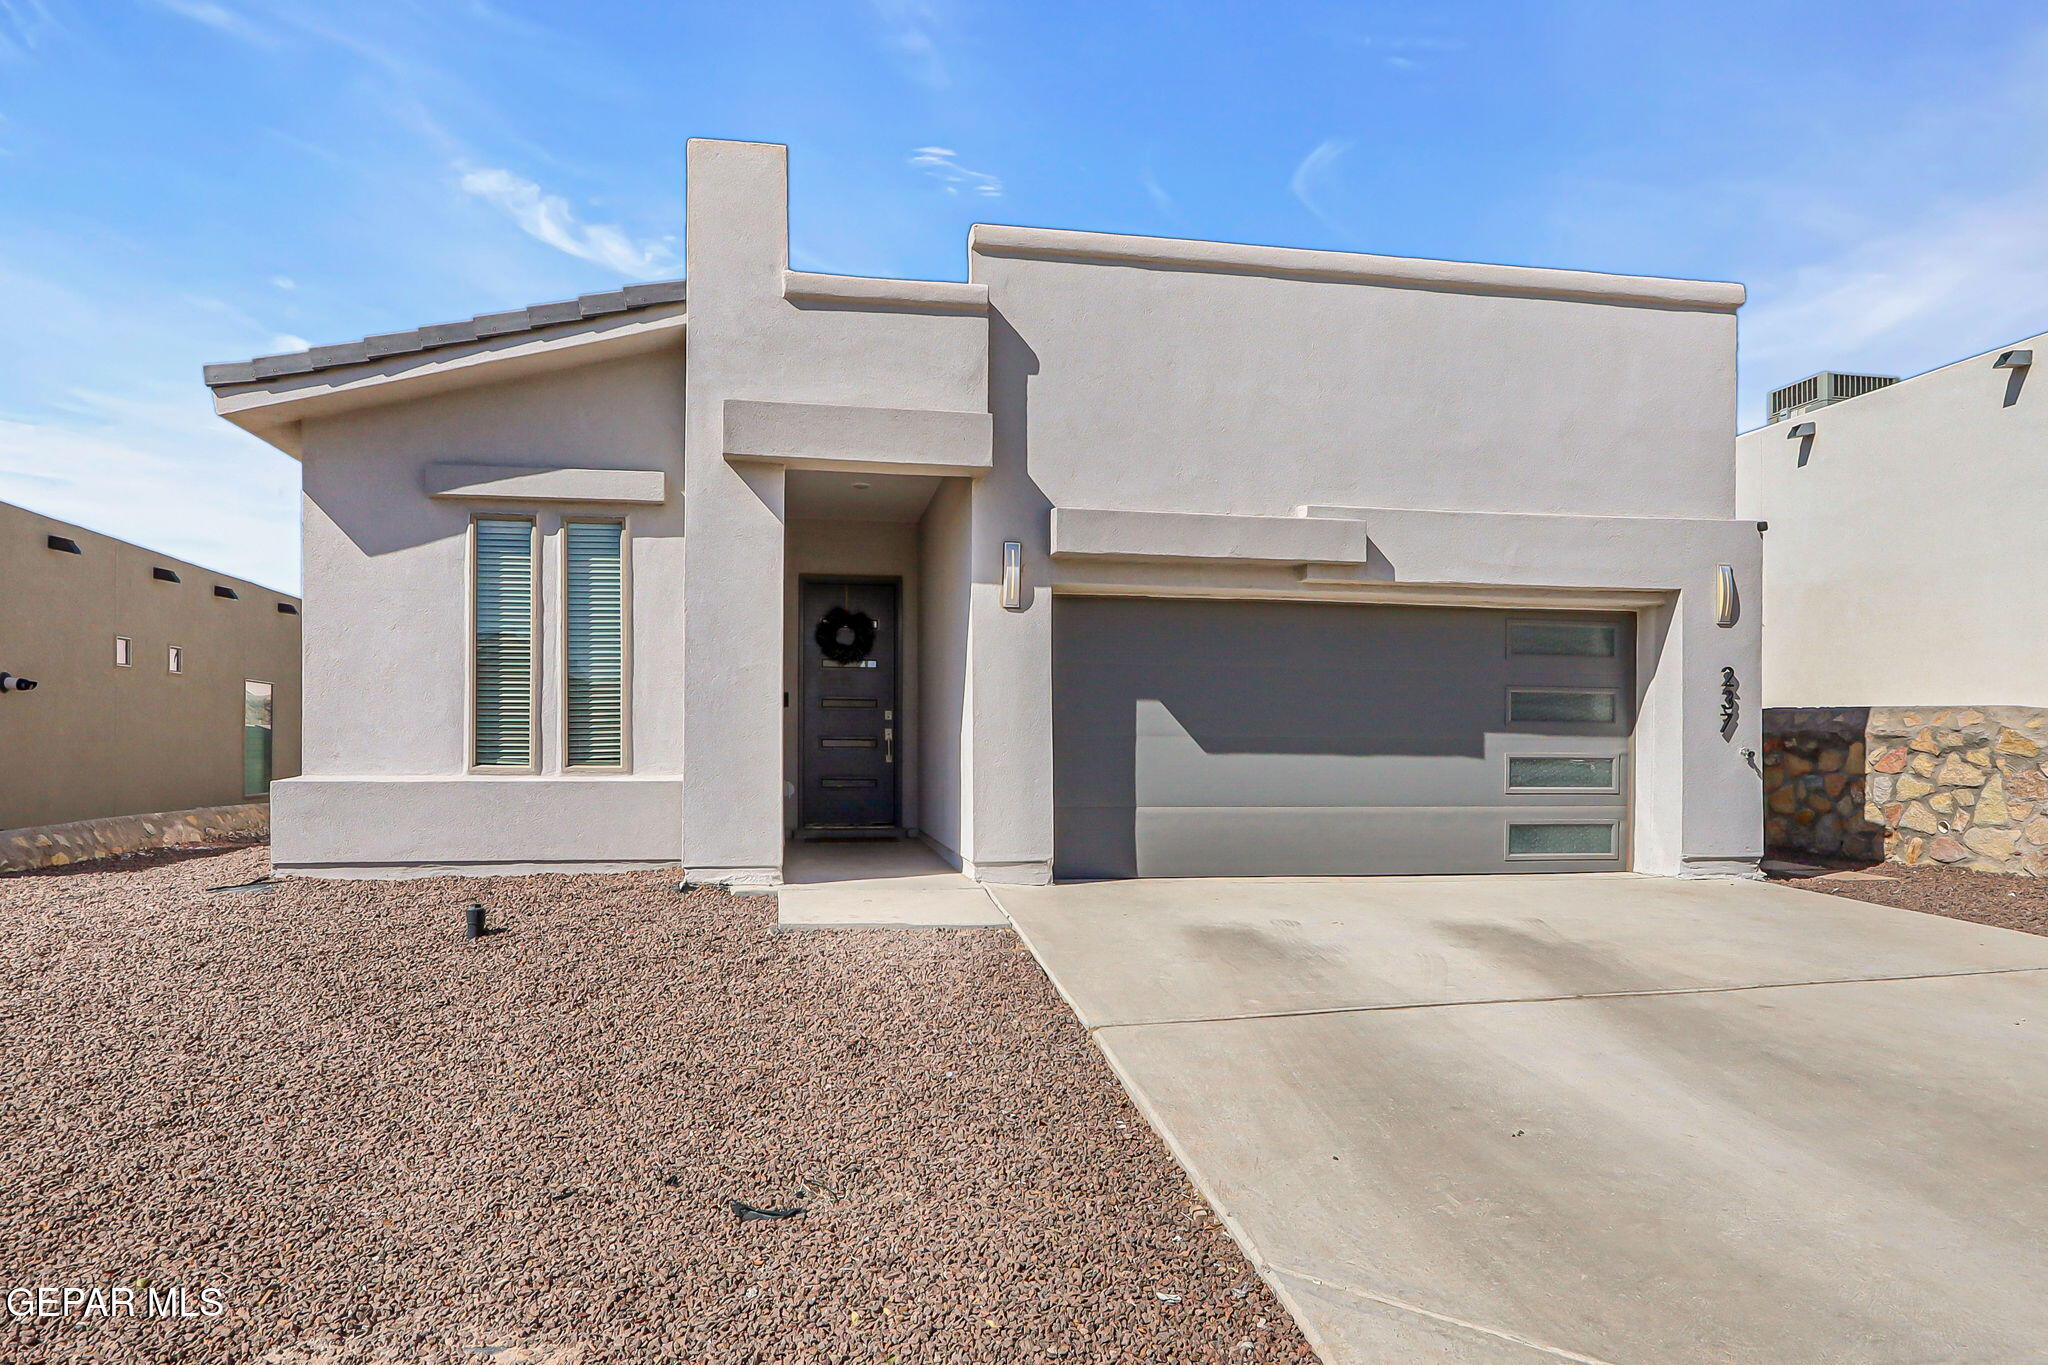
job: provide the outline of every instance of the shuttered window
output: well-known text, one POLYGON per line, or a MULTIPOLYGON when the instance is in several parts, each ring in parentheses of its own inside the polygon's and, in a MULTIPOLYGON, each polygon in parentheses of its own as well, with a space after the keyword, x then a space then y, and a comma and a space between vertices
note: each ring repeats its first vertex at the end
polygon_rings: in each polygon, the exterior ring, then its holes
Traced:
POLYGON ((624 762, 625 706, 625 629, 623 527, 620 523, 572 522, 565 524, 566 758, 570 767, 622 767, 624 762))
POLYGON ((526 769, 534 763, 535 601, 535 526, 526 519, 478 518, 474 524, 474 766, 481 768, 526 769))

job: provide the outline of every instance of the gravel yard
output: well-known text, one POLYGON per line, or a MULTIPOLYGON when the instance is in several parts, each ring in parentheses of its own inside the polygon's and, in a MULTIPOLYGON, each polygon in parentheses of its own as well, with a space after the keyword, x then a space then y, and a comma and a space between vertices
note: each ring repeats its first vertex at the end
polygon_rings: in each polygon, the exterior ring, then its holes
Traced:
POLYGON ((2048 880, 1936 866, 1906 867, 1889 863, 1869 869, 1885 879, 1806 878, 1789 883, 1804 889, 2038 934, 2048 934, 2048 880))
POLYGON ((673 890, 674 872, 377 882, 290 881, 263 891, 207 893, 268 872, 260 846, 0 877, 10 987, 0 999, 0 1134, 9 1167, 0 1187, 0 1288, 138 1286, 219 1292, 218 1318, 0 1319, 0 1360, 151 1362, 493 1361, 498 1365, 622 1362, 1295 1361, 1314 1357, 1142 1119, 1024 949, 1006 930, 771 936, 771 902, 673 890), (459 907, 481 899, 505 931, 465 945, 459 907), (738 1221, 733 1201, 807 1209, 789 1219, 738 1221))

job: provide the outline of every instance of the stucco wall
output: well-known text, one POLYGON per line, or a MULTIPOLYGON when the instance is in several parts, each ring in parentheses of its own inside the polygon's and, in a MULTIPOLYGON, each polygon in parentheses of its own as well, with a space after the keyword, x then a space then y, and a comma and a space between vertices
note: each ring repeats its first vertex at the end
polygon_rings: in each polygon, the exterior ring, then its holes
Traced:
POLYGON ((674 860, 679 845, 673 825, 658 816, 677 802, 649 783, 679 778, 683 765, 680 463, 684 358, 676 348, 342 413, 305 424, 305 569, 310 596, 305 646, 307 713, 306 776, 274 793, 274 853, 280 863, 324 866, 419 858, 454 864, 502 843, 503 799, 428 802, 359 779, 462 779, 469 762, 466 714, 469 667, 467 536, 472 517, 493 513, 538 514, 542 533, 540 774, 523 780, 520 798, 536 821, 557 804, 562 818, 592 809, 587 784, 624 783, 624 775, 564 775, 559 734, 561 675, 560 529, 564 516, 621 517, 627 526, 632 582, 631 784, 619 797, 634 813, 610 818, 582 848, 592 861, 674 860), (443 462, 665 470, 672 496, 661 506, 430 499, 421 487, 424 466, 443 462), (337 804, 346 794, 398 804, 377 817, 344 818, 337 804), (431 824, 400 828, 397 807, 433 811, 431 824))
POLYGON ((963 479, 943 479, 918 528, 922 583, 923 644, 919 660, 921 708, 918 718, 922 752, 921 827, 930 840, 941 846, 957 863, 964 845, 965 785, 963 741, 968 714, 967 683, 970 568, 968 562, 970 485, 963 479))
POLYGON ((1061 591, 1290 596, 1307 600, 1434 601, 1451 592, 1474 605, 1582 605, 1641 612, 1634 866, 1647 872, 1734 871, 1753 865, 1760 851, 1757 592, 1761 546, 1754 526, 1733 517, 1733 312, 1284 277, 1188 264, 1175 268, 973 254, 970 275, 990 288, 996 469, 974 485, 972 706, 969 713, 975 833, 969 859, 1018 868, 1050 855, 1050 623, 1061 591), (1287 517, 1304 504, 1357 509, 1377 550, 1368 585, 1308 586, 1287 565, 1058 565, 1048 557, 1051 506, 1287 517), (1008 613, 996 604, 1000 543, 1009 538, 1026 546, 1027 609, 1008 613), (1715 624, 1714 584, 1720 563, 1732 564, 1752 606, 1728 629, 1715 624), (1721 668, 1734 667, 1742 693, 1734 725, 1719 724, 1721 668))
POLYGON ((294 597, 6 504, 0 508, 0 669, 37 680, 37 691, 0 694, 0 829, 242 803, 244 680, 267 681, 273 685, 273 775, 282 779, 299 771, 299 651, 301 616, 278 613, 278 603, 298 604, 294 597), (132 639, 132 665, 115 666, 114 637, 132 639), (46 548, 51 533, 75 540, 83 553, 74 555, 46 548), (166 655, 171 644, 183 648, 184 672, 170 674, 166 655), (181 575, 178 583, 155 580, 151 571, 159 565, 181 575), (236 600, 215 596, 215 584, 236 590, 236 600))
MULTIPOLYGON (((2042 452, 2048 449, 2048 381, 1993 368, 1995 350, 1841 403, 1743 434, 1737 441, 1740 514, 1766 521, 1764 702, 1773 707, 1899 706, 1986 699, 2002 705, 2048 706, 2048 635, 2034 626, 2048 606, 2048 578, 2034 569, 2035 550, 2048 517, 2048 479, 2042 478, 2042 452), (1799 421, 1815 424, 1811 441, 1787 438, 1799 421)), ((2020 341, 2048 363, 2048 334, 2020 341)))

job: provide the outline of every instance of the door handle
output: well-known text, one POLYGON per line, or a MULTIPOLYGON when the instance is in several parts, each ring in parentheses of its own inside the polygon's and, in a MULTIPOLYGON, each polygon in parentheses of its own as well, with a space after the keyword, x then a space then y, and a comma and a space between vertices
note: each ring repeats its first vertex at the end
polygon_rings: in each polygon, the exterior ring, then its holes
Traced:
POLYGON ((884 733, 885 747, 885 763, 893 764, 893 727, 885 727, 884 733))

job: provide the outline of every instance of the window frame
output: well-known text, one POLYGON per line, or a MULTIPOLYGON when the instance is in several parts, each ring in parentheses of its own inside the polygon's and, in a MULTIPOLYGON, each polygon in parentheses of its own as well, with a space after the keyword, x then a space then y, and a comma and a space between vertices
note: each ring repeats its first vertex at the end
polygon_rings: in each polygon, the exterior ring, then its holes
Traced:
POLYGON ((517 511, 477 511, 470 516, 466 530, 464 602, 465 606, 464 661, 464 770, 468 775, 491 776, 537 775, 541 770, 543 649, 542 626, 542 557, 544 543, 537 513, 517 511), (485 521, 523 522, 528 526, 530 571, 529 608, 529 761, 523 766, 478 764, 477 659, 478 523, 485 521))
POLYGON ((1620 660, 1623 656, 1623 623, 1605 614, 1588 612, 1568 612, 1545 616, 1508 616, 1503 625, 1503 656, 1512 659, 1559 659, 1620 660), (1608 632, 1609 652, 1602 654, 1582 654, 1526 651, 1515 649, 1514 633, 1517 626, 1573 626, 1603 629, 1608 632), (1588 619, 1559 619, 1565 616, 1588 619))
POLYGON ((131 668, 133 664, 133 638, 117 635, 114 638, 114 653, 113 666, 123 668, 131 668))
POLYGON ((185 675, 184 660, 184 651, 182 645, 168 644, 166 648, 166 659, 167 673, 180 676, 185 675))
POLYGON ((1619 862, 1624 861, 1622 819, 1554 818, 1521 818, 1511 815, 1503 823, 1503 858, 1507 861, 1596 861, 1619 862), (1515 828, 1551 825, 1582 826, 1604 826, 1610 831, 1609 850, 1603 853, 1565 852, 1543 853, 1517 853, 1512 850, 1512 835, 1515 828))
POLYGON ((552 632, 556 642, 558 704, 554 730, 563 772, 584 775, 630 774, 633 769, 633 631, 632 532, 629 516, 589 513, 562 516, 559 523, 560 547, 557 555, 555 595, 561 606, 552 632), (570 759, 569 612, 569 527, 576 524, 618 526, 620 539, 620 633, 621 637, 620 760, 615 764, 572 763, 570 759))
POLYGON ((1620 687, 1556 685, 1528 685, 1510 684, 1505 689, 1504 720, 1507 725, 1542 726, 1568 726, 1579 727, 1621 725, 1625 723, 1624 689, 1620 687), (1610 698, 1612 705, 1611 714, 1604 719, 1586 720, 1521 720, 1514 716, 1514 701, 1517 693, 1538 694, 1600 694, 1610 698))
POLYGON ((1573 754, 1543 752, 1507 754, 1503 756, 1503 792, 1508 795, 1556 795, 1563 794, 1620 795, 1622 790, 1622 760, 1620 755, 1604 754, 1573 754), (1610 782, 1603 786, 1540 786, 1516 785, 1511 774, 1515 761, 1531 759, 1588 762, 1607 762, 1610 767, 1610 782))
MULTIPOLYGON (((250 686, 255 685, 268 689, 268 700, 270 704, 270 724, 265 728, 270 737, 271 747, 266 759, 265 788, 259 792, 249 792, 245 779, 243 796, 245 800, 270 799, 270 785, 275 782, 276 690, 274 683, 263 679, 244 678, 244 695, 245 707, 250 686)), ((246 765, 243 772, 246 780, 246 765)))

